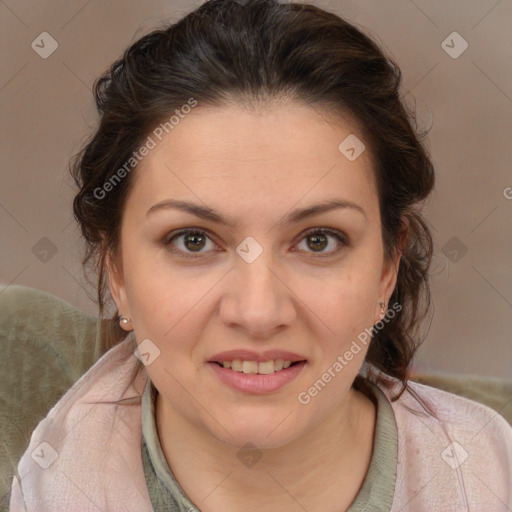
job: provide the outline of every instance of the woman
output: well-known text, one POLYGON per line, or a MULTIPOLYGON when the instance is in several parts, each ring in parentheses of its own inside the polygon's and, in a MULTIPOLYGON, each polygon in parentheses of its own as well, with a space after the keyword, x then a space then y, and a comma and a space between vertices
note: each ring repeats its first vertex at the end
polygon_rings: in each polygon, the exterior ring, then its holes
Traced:
POLYGON ((419 210, 435 186, 433 165, 399 96, 400 70, 366 35, 342 19, 313 6, 260 0, 246 2, 211 0, 171 27, 157 30, 135 42, 94 86, 101 126, 72 165, 79 189, 73 207, 88 246, 84 263, 94 262, 99 273, 98 298, 102 315, 110 291, 119 325, 106 340, 107 353, 73 386, 37 428, 19 466, 20 481, 14 480, 10 510, 27 510, 326 511, 412 511, 509 510, 512 505, 512 429, 501 416, 476 402, 408 381, 410 362, 419 343, 419 325, 430 309, 428 276, 433 241, 419 210))

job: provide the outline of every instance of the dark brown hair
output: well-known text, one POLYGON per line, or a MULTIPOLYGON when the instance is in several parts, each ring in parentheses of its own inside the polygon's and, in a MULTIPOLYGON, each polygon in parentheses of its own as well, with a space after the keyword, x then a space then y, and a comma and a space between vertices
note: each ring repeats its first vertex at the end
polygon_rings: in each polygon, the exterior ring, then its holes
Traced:
MULTIPOLYGON (((100 316, 106 311, 108 291, 105 269, 107 252, 117 255, 123 208, 137 170, 130 172, 111 189, 106 197, 97 198, 98 192, 139 149, 152 130, 193 98, 201 106, 245 105, 250 108, 283 99, 306 103, 330 115, 355 122, 371 154, 382 222, 382 234, 386 258, 403 250, 396 285, 389 302, 402 305, 394 319, 373 335, 366 360, 382 371, 400 380, 405 388, 411 361, 419 343, 420 325, 431 307, 428 274, 433 248, 432 237, 419 209, 434 187, 434 168, 422 140, 428 132, 418 133, 415 117, 400 96, 401 73, 397 64, 361 29, 336 15, 309 4, 280 3, 274 0, 210 0, 174 24, 157 29, 135 42, 94 84, 94 95, 101 118, 99 128, 71 164, 71 171, 80 189, 74 200, 74 213, 87 244, 83 267, 92 262, 98 274, 97 293, 100 316), (401 243, 404 227, 402 216, 409 221, 409 231, 406 243, 401 243)), ((127 335, 118 325, 116 312, 104 341, 106 351, 127 335)), ((364 378, 359 375, 353 385, 358 389, 368 389, 364 378)))

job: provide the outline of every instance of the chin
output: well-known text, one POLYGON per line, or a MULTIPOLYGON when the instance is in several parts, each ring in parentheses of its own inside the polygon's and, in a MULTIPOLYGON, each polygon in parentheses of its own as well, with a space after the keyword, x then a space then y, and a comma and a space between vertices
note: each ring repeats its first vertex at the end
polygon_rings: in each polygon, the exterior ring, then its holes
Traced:
POLYGON ((231 416, 225 424, 226 430, 216 424, 211 426, 210 433, 221 442, 234 448, 240 449, 250 444, 261 450, 268 449, 275 449, 285 446, 298 438, 300 434, 297 430, 297 425, 295 421, 282 421, 287 415, 278 418, 274 415, 265 416, 260 414, 246 415, 242 418, 236 419, 231 416), (293 425, 293 431, 289 430, 293 425))

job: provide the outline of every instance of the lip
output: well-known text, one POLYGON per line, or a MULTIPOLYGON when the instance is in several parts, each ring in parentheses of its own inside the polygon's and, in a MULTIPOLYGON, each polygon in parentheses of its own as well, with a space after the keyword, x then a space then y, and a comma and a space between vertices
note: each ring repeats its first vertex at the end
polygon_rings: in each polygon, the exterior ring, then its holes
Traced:
POLYGON ((242 349, 226 351, 217 354, 211 357, 207 362, 217 362, 222 363, 225 361, 232 361, 236 359, 249 361, 262 362, 281 359, 287 361, 295 362, 308 360, 307 358, 298 354, 286 351, 278 350, 275 349, 262 352, 258 352, 242 349))
MULTIPOLYGON (((223 383, 236 390, 248 393, 259 394, 269 393, 280 389, 295 379, 300 373, 306 364, 305 359, 287 368, 267 375, 253 374, 247 374, 222 367, 216 362, 209 361, 207 364, 213 370, 217 376, 223 383)), ((282 359, 281 356, 276 359, 282 359)), ((273 359, 271 358, 265 360, 273 359)))

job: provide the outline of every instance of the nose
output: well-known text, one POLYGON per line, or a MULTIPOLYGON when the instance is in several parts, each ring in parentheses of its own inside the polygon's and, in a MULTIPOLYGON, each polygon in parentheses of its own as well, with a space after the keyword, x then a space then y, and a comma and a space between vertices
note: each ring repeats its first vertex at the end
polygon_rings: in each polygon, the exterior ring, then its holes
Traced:
POLYGON ((253 263, 248 263, 238 256, 235 261, 233 271, 229 273, 226 291, 222 300, 220 310, 220 317, 224 324, 232 328, 236 328, 244 332, 245 337, 266 338, 274 335, 292 322, 296 314, 291 286, 279 270, 270 252, 265 250, 253 263))

